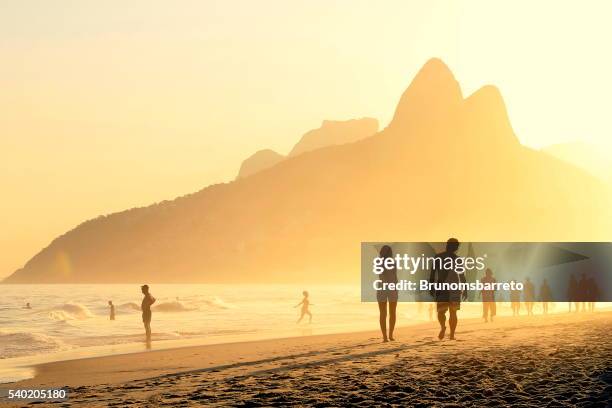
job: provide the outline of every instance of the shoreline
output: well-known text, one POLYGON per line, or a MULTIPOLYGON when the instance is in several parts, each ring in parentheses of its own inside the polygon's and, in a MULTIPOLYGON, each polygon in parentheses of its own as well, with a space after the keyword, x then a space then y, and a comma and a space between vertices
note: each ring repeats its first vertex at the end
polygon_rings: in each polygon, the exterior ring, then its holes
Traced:
MULTIPOLYGON (((221 364, 228 359, 244 360, 251 355, 243 350, 247 346, 262 350, 277 345, 290 347, 294 344, 299 345, 309 339, 311 345, 325 344, 338 338, 366 338, 371 339, 381 337, 380 330, 360 330, 352 331, 317 334, 304 334, 292 336, 257 339, 242 339, 228 342, 205 344, 201 344, 201 338, 199 344, 176 346, 177 340, 166 341, 171 346, 155 349, 155 341, 151 350, 130 351, 116 354, 88 356, 77 358, 58 360, 34 364, 28 367, 35 372, 33 377, 15 382, 0 384, 0 387, 13 386, 31 386, 35 384, 47 386, 72 386, 71 378, 64 378, 60 379, 50 378, 61 372, 63 368, 75 365, 89 368, 97 365, 108 366, 114 366, 118 363, 130 363, 134 361, 142 363, 140 369, 145 371, 142 375, 134 374, 134 368, 129 375, 124 376, 120 374, 113 379, 130 381, 141 377, 150 370, 155 371, 171 370, 167 374, 175 374, 179 371, 173 371, 174 367, 162 364, 154 367, 143 361, 147 357, 160 357, 161 361, 166 361, 168 355, 174 354, 200 356, 206 351, 214 354, 221 351, 222 357, 211 359, 210 364, 217 362, 221 364)), ((415 323, 396 327, 397 332, 408 330, 430 329, 437 327, 437 322, 417 322, 415 323)), ((96 371, 91 378, 84 382, 82 377, 78 379, 78 385, 91 384, 97 384, 101 376, 106 378, 102 372, 96 371)), ((180 368, 196 369, 201 367, 198 361, 184 365, 180 368)), ((145 348, 145 343, 129 343, 129 348, 145 348)), ((475 318, 467 318, 466 325, 479 319, 475 318)), ((191 342, 198 342, 197 338, 191 342)))
MULTIPOLYGON (((493 324, 471 319, 460 320, 455 340, 437 340, 438 326, 435 322, 397 328, 395 342, 383 343, 378 331, 329 334, 226 344, 197 346, 57 362, 38 365, 35 378, 11 384, 10 389, 67 387, 69 396, 64 406, 201 406, 290 406, 380 405, 389 402, 406 406, 505 406, 510 405, 539 406, 587 406, 604 407, 612 397, 612 343, 609 339, 609 330, 612 325, 612 311, 597 311, 593 313, 577 313, 497 318, 493 324)), ((0 406, 25 406, 5 399, 0 401, 0 406)), ((57 406, 51 402, 43 402, 42 406, 57 406)))
MULTIPOLYGON (((191 337, 170 339, 158 338, 157 323, 153 329, 153 338, 152 347, 154 351, 198 346, 213 345, 291 338, 308 337, 331 334, 342 334, 360 332, 377 331, 378 321, 377 310, 374 314, 375 305, 365 310, 366 314, 372 314, 365 321, 362 316, 356 321, 346 319, 338 324, 332 324, 319 318, 312 324, 303 323, 297 326, 293 317, 280 329, 267 330, 264 323, 261 328, 253 331, 239 332, 216 335, 199 335, 191 337)), ((4 384, 10 384, 29 379, 34 376, 33 367, 49 363, 80 359, 129 354, 148 351, 144 341, 144 334, 140 333, 140 323, 137 328, 139 334, 130 334, 129 337, 136 339, 129 342, 110 343, 80 346, 76 345, 64 350, 47 353, 17 356, 0 360, 0 387, 4 384)), ((425 315, 426 311, 418 311, 417 304, 406 303, 400 306, 399 320, 400 324, 398 328, 430 323, 425 315)), ((464 313, 466 321, 473 319, 480 311, 480 305, 466 303, 464 313)), ((128 315, 133 319, 135 315, 128 315)), ((106 320, 99 323, 106 324, 106 320)))
POLYGON ((350 347, 373 346, 392 347, 396 345, 406 346, 415 341, 432 340, 434 344, 445 345, 458 344, 471 334, 479 330, 487 331, 512 327, 512 330, 527 330, 534 327, 544 327, 553 326, 557 323, 568 323, 597 320, 607 320, 612 322, 612 311, 606 310, 592 313, 563 313, 541 316, 499 317, 492 323, 484 323, 478 318, 460 319, 457 331, 458 342, 448 340, 440 341, 436 338, 439 326, 436 321, 396 327, 397 341, 383 344, 379 330, 358 331, 342 333, 323 334, 211 344, 186 346, 102 356, 96 356, 43 363, 32 367, 35 371, 34 377, 20 381, 2 384, 4 389, 8 384, 12 387, 37 387, 85 386, 126 382, 169 375, 178 375, 230 367, 234 365, 248 365, 263 360, 273 360, 272 356, 291 351, 285 358, 293 358, 304 357, 304 353, 296 352, 300 347, 307 347, 315 350, 305 354, 316 354, 319 349, 343 343, 355 343, 350 347), (79 372, 79 376, 73 376, 73 372, 79 372), (125 371, 120 367, 131 367, 125 371))
MULTIPOLYGON (((148 349, 145 341, 104 345, 77 347, 67 350, 46 354, 40 354, 0 359, 0 369, 0 374, 11 373, 16 380, 0 382, 0 388, 34 379, 36 372, 36 368, 57 363, 116 357, 160 352, 193 348, 231 345, 305 338, 314 338, 322 336, 349 335, 360 333, 377 332, 369 328, 365 328, 361 325, 347 325, 331 330, 327 327, 322 327, 315 324, 310 325, 306 324, 298 325, 282 331, 272 331, 263 333, 246 333, 230 335, 179 339, 154 340, 150 349, 148 349)), ((428 325, 432 323, 419 318, 399 327, 412 327, 420 325, 428 325)))

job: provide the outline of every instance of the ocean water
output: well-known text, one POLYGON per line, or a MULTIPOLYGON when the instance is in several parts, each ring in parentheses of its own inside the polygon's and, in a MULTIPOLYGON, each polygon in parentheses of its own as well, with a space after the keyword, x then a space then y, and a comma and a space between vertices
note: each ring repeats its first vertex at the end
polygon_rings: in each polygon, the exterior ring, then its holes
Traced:
MULTIPOLYGON (((197 284, 181 285, 151 285, 151 292, 157 300, 153 308, 152 333, 152 349, 189 345, 221 343, 247 340, 378 329, 378 310, 376 304, 360 302, 359 286, 326 285, 305 287, 294 285, 213 285, 197 284), (301 308, 293 308, 302 298, 302 292, 306 288, 310 293, 311 308, 314 318, 310 325, 307 316, 301 324, 295 324, 301 308)), ((141 295, 139 285, 1 285, 3 294, 0 298, 0 383, 17 380, 32 375, 31 370, 19 368, 42 362, 144 350, 144 333, 140 309, 141 295), (108 300, 112 300, 116 309, 116 321, 109 321, 108 300), (24 308, 28 301, 33 309, 24 308)), ((405 317, 415 320, 404 306, 405 317)))
MULTIPOLYGON (((378 308, 376 303, 361 303, 359 286, 333 285, 304 286, 292 285, 219 285, 193 284, 183 285, 151 285, 151 292, 157 300, 153 308, 151 349, 159 349, 204 344, 215 344, 241 341, 369 330, 378 330, 378 308), (302 300, 302 290, 309 290, 313 320, 309 325, 307 316, 300 324, 295 324, 301 309, 293 307, 302 300)), ((45 362, 142 351, 146 350, 140 307, 142 296, 139 285, 0 285, 0 384, 33 376, 32 365, 45 362), (116 308, 116 321, 109 321, 108 300, 113 300, 116 308), (32 309, 24 308, 28 301, 32 309)), ((398 327, 429 321, 428 304, 400 303, 398 307, 398 327)), ((462 303, 461 318, 481 317, 481 303, 462 303)), ((498 303, 498 315, 511 315, 509 304, 498 303)), ((567 305, 551 304, 551 313, 567 312, 567 305)), ((541 314, 540 306, 536 304, 535 313, 541 314)))

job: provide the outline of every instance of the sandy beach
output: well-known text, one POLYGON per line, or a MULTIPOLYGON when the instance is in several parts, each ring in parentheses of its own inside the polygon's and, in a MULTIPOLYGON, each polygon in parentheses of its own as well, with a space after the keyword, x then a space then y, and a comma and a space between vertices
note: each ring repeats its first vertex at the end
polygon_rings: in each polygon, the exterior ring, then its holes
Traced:
POLYGON ((464 406, 502 405, 529 406, 607 406, 612 396, 612 342, 609 337, 612 326, 612 312, 600 312, 514 318, 506 317, 487 324, 475 319, 460 321, 456 341, 436 339, 436 322, 397 329, 397 341, 382 344, 376 331, 192 347, 51 363, 37 367, 35 378, 10 385, 13 388, 69 387, 69 401, 55 403, 56 406, 200 406, 284 406, 293 404, 313 406, 357 405, 464 406))

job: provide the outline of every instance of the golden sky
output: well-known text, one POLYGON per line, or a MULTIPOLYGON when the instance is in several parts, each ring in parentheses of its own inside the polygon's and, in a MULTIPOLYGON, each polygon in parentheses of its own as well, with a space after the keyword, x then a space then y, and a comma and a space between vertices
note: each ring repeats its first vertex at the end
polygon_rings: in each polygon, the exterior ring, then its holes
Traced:
POLYGON ((498 86, 504 96, 515 131, 524 144, 537 147, 570 140, 588 141, 604 151, 612 151, 610 108, 612 60, 609 51, 611 3, 606 1, 570 2, 542 1, 386 1, 382 2, 317 0, 293 1, 57 1, 4 0, 0 8, 0 189, 0 277, 10 274, 55 237, 88 218, 189 193, 212 183, 233 179, 242 160, 258 149, 270 148, 286 154, 304 132, 319 126, 322 119, 346 119, 372 115, 386 125, 402 92, 423 63, 431 57, 441 57, 455 73, 466 95, 488 82, 498 86))

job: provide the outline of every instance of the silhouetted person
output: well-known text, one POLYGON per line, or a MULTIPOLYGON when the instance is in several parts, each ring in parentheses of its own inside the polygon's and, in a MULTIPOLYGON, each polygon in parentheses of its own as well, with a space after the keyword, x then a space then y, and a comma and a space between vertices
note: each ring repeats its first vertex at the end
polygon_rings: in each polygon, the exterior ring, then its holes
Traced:
POLYGON ((113 301, 109 300, 108 303, 110 310, 110 320, 115 320, 115 307, 112 302, 113 301))
POLYGON ((146 285, 141 286, 141 292, 143 293, 144 297, 141 304, 142 316, 146 334, 146 342, 149 343, 151 342, 151 321, 152 317, 151 306, 155 303, 156 299, 150 294, 149 290, 149 286, 145 284, 146 285))
POLYGON ((535 290, 534 286, 529 277, 527 277, 524 284, 524 300, 527 311, 528 316, 533 316, 533 306, 535 299, 535 290))
POLYGON ((540 299, 542 303, 543 311, 544 315, 548 313, 548 304, 552 301, 552 297, 551 290, 548 284, 547 279, 544 279, 540 289, 540 299))
MULTIPOLYGON (((513 316, 518 316, 520 313, 520 299, 521 291, 517 289, 515 289, 510 291, 510 299, 513 316)), ((516 283, 513 279, 510 283, 514 283, 516 288, 516 283)))
POLYGON ((583 272, 579 281, 578 282, 578 300, 581 305, 581 311, 584 312, 586 311, 586 305, 588 301, 589 283, 586 274, 583 272))
POLYGON ((569 312, 571 312, 572 304, 573 303, 575 303, 575 311, 577 312, 579 308, 578 297, 578 284, 576 279, 574 275, 570 275, 570 276, 568 284, 567 297, 569 301, 569 312))
MULTIPOLYGON (((396 322, 396 311, 398 298, 398 294, 397 290, 383 289, 385 290, 377 290, 376 292, 379 309, 379 321, 380 327, 383 337, 383 342, 394 341, 394 337, 393 335, 396 322), (387 335, 387 305, 388 303, 389 325, 389 330, 387 335)), ((391 268, 384 268, 384 271, 379 275, 383 283, 397 283, 397 271, 395 265, 391 268)), ((385 244, 380 251, 379 256, 384 259, 389 258, 393 258, 393 253, 391 247, 385 244)))
MULTIPOLYGON (((437 315, 440 326, 439 339, 443 340, 446 329, 446 312, 449 311, 450 340, 455 340, 455 331, 458 323, 457 312, 460 308, 460 301, 467 299, 467 291, 455 290, 435 290, 431 289, 430 293, 436 302, 437 315)), ((441 262, 436 260, 430 274, 429 283, 466 283, 465 273, 457 273, 454 268, 444 268, 445 264, 448 262, 455 266, 457 257, 456 252, 460 245, 459 241, 454 238, 450 238, 447 242, 445 251, 436 255, 436 258, 440 258, 441 262), (437 266, 441 266, 440 270, 437 266)))
POLYGON ((599 289, 597 284, 594 278, 593 277, 589 277, 587 281, 588 289, 588 311, 593 312, 595 308, 595 304, 599 296, 599 289))
POLYGON ((307 291, 303 291, 303 300, 295 306, 294 307, 296 308, 301 305, 302 305, 301 312, 300 316, 296 323, 300 323, 300 322, 304 317, 307 314, 309 317, 309 323, 313 322, 312 321, 312 315, 310 311, 309 310, 309 306, 311 305, 309 299, 309 294, 307 291))
POLYGON ((26 302, 25 309, 32 309, 30 303, 28 302, 27 304, 26 302))
MULTIPOLYGON (((491 321, 492 323, 493 318, 496 314, 495 291, 493 290, 486 290, 482 289, 482 295, 483 317, 485 322, 491 321)), ((495 279, 490 268, 487 268, 484 276, 481 281, 484 284, 490 284, 497 283, 495 279)))

